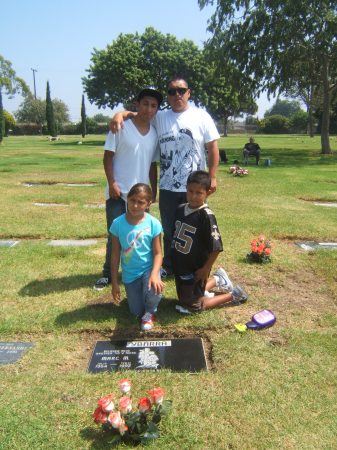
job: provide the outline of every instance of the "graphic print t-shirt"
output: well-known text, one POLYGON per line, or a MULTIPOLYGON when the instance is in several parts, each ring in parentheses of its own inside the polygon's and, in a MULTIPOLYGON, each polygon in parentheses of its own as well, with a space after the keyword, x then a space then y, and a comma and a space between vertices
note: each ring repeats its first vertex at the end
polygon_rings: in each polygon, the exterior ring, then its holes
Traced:
POLYGON ((120 216, 114 220, 109 230, 112 235, 118 237, 121 247, 122 282, 126 283, 130 283, 143 275, 147 271, 151 269, 153 265, 152 240, 162 232, 162 227, 160 222, 154 217, 147 213, 143 221, 136 225, 129 224, 126 218, 126 213, 120 216))
POLYGON ((175 230, 171 246, 171 257, 173 270, 176 275, 185 275, 193 273, 205 264, 210 254, 214 251, 222 251, 223 247, 221 237, 214 214, 206 205, 196 210, 189 210, 186 204, 178 206, 177 210, 175 224, 175 230))
POLYGON ((207 112, 201 109, 190 106, 186 111, 180 113, 176 113, 170 110, 159 111, 156 116, 153 122, 158 134, 160 149, 160 189, 178 192, 185 192, 187 179, 189 175, 193 170, 206 170, 205 144, 214 140, 216 140, 220 137, 213 120, 207 112))

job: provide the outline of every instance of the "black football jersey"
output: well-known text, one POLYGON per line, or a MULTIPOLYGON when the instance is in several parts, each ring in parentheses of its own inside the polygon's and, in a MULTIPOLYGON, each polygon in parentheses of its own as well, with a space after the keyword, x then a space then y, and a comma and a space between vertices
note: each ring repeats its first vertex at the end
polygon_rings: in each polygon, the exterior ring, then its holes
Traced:
POLYGON ((173 272, 178 275, 183 275, 193 273, 204 265, 213 251, 223 251, 222 242, 216 219, 212 211, 205 205, 199 209, 195 210, 189 209, 188 205, 184 204, 179 206, 176 213, 175 230, 171 246, 171 256, 173 272))

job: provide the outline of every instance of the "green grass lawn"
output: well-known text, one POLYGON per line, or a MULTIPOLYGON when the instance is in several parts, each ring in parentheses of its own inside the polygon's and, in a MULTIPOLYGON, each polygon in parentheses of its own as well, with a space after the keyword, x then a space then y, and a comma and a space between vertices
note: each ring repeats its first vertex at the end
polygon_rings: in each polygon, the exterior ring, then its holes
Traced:
MULTIPOLYGON (((155 328, 147 336, 151 338, 203 337, 210 370, 198 374, 174 373, 167 371, 88 374, 87 367, 96 341, 120 337, 143 338, 136 320, 129 316, 125 298, 119 305, 112 304, 110 291, 96 292, 91 288, 101 271, 104 258, 106 229, 104 209, 86 207, 104 203, 105 178, 102 164, 104 136, 87 136, 79 146, 77 136, 62 137, 60 141, 50 142, 44 137, 7 137, 0 147, 0 239, 20 240, 19 244, 11 248, 0 248, 1 317, 0 324, 0 341, 21 341, 35 343, 18 363, 0 366, 0 450, 47 449, 109 449, 109 445, 91 416, 99 396, 116 391, 116 381, 125 377, 132 379, 135 399, 154 386, 162 386, 173 403, 172 413, 162 425, 162 437, 147 447, 161 449, 336 449, 337 291, 337 250, 304 251, 294 244, 299 241, 337 242, 337 209, 314 205, 314 201, 337 202, 337 139, 331 137, 332 155, 320 155, 320 137, 256 135, 256 140, 262 148, 261 165, 257 168, 252 157, 248 166, 249 175, 242 178, 234 177, 227 171, 235 159, 241 160, 241 150, 249 136, 233 135, 221 139, 219 147, 226 150, 229 163, 219 165, 217 192, 208 199, 217 217, 225 248, 217 264, 224 266, 235 283, 244 286, 251 296, 248 302, 238 307, 227 307, 188 317, 179 315, 175 310, 175 288, 172 280, 167 281, 155 328), (245 260, 252 239, 263 232, 273 243, 272 263, 263 266, 248 264, 245 260), (248 321, 254 313, 265 308, 271 309, 277 316, 277 323, 270 329, 242 334, 235 331, 234 324, 248 321), (95 238, 98 244, 86 247, 49 247, 49 239, 84 239, 95 238), (63 205, 40 207, 34 203, 54 203, 63 205), (262 164, 268 157, 273 162, 269 168, 262 164), (84 184, 72 187, 66 183, 84 184)), ((158 204, 151 207, 154 215, 158 216, 158 204)))

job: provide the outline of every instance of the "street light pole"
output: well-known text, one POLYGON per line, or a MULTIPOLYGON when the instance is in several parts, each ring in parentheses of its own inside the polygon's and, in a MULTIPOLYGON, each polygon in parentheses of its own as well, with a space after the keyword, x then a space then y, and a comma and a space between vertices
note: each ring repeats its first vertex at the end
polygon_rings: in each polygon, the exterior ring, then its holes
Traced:
POLYGON ((32 68, 31 69, 33 73, 34 87, 34 96, 36 100, 36 89, 35 76, 35 72, 37 72, 37 70, 32 68))

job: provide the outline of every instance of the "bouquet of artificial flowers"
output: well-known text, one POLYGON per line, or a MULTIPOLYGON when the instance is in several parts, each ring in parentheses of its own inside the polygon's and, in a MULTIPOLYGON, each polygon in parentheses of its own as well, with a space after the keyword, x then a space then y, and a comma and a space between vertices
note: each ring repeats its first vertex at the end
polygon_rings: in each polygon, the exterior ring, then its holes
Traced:
POLYGON ((264 235, 260 235, 257 239, 253 239, 250 244, 251 246, 251 252, 247 254, 247 261, 252 262, 262 263, 266 263, 271 262, 271 243, 264 235))
POLYGON ((229 173, 232 173, 234 177, 235 176, 243 176, 248 175, 248 170, 246 169, 241 168, 239 165, 234 165, 229 168, 229 173))
POLYGON ((110 433, 111 436, 110 443, 116 445, 123 441, 133 443, 145 443, 151 440, 159 437, 159 424, 162 418, 167 415, 170 411, 172 403, 170 400, 164 400, 165 391, 159 387, 152 388, 146 397, 141 397, 138 401, 136 410, 132 412, 132 399, 130 394, 131 388, 131 383, 128 379, 119 380, 119 385, 122 395, 117 401, 113 394, 106 395, 98 400, 98 406, 93 414, 94 420, 97 424, 101 424, 104 432, 110 433))

